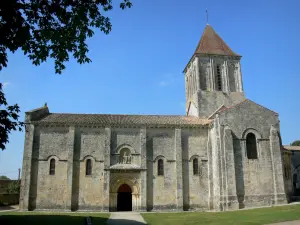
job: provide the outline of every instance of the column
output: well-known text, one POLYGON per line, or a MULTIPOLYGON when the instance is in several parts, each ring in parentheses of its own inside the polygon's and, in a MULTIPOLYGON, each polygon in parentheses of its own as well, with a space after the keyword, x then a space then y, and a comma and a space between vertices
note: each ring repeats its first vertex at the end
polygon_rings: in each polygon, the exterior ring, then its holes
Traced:
POLYGON ((212 58, 210 58, 210 72, 209 76, 210 82, 210 91, 214 91, 215 89, 215 85, 214 70, 214 62, 212 58))
POLYGON ((185 74, 185 89, 186 99, 186 103, 188 100, 188 83, 187 74, 185 74))
POLYGON ((226 93, 230 92, 229 76, 228 70, 228 66, 227 61, 224 61, 224 66, 223 64, 224 70, 224 81, 225 79, 224 88, 225 86, 224 90, 226 93))
POLYGON ((197 92, 198 88, 198 84, 197 79, 198 81, 197 77, 197 73, 196 69, 197 71, 197 67, 198 66, 194 65, 194 75, 195 89, 194 94, 197 92))
POLYGON ((270 131, 270 146, 272 165, 273 176, 274 196, 274 204, 282 204, 287 203, 287 199, 285 194, 284 183, 284 179, 283 174, 281 149, 278 130, 272 125, 270 131))
POLYGON ((187 70, 186 79, 186 85, 187 99, 186 99, 188 102, 189 98, 189 79, 188 72, 187 70))
POLYGON ((243 92, 243 88, 242 77, 241 69, 240 62, 238 62, 237 68, 235 67, 236 69, 235 70, 237 71, 238 77, 238 84, 239 88, 238 89, 239 92, 243 92))
POLYGON ((227 176, 226 165, 225 166, 226 161, 224 141, 224 126, 220 125, 219 126, 218 132, 219 144, 219 165, 220 183, 220 210, 222 211, 226 211, 227 207, 227 185, 226 180, 227 176))
POLYGON ((104 164, 104 172, 103 170, 104 175, 104 179, 103 198, 103 211, 109 211, 110 203, 109 198, 110 200, 110 170, 109 172, 110 164, 110 157, 111 145, 110 147, 111 141, 111 128, 105 128, 105 137, 104 164))
POLYGON ((146 211, 147 207, 147 159, 146 132, 146 128, 141 128, 140 131, 140 136, 141 154, 141 168, 142 168, 140 176, 141 176, 140 180, 141 190, 140 197, 141 195, 141 203, 140 210, 142 211, 146 211))
POLYGON ((233 142, 232 131, 227 125, 224 129, 224 135, 223 139, 224 143, 224 149, 225 167, 226 175, 225 177, 226 181, 226 186, 225 191, 226 189, 225 195, 227 195, 227 208, 230 207, 230 209, 238 209, 239 207, 236 191, 236 183, 235 166, 234 153, 233 142))
POLYGON ((210 135, 211 135, 212 153, 212 170, 213 188, 212 192, 213 198, 213 209, 217 211, 220 211, 220 190, 221 192, 220 185, 221 185, 220 178, 220 131, 218 114, 217 113, 210 135))
POLYGON ((188 70, 188 99, 190 99, 191 91, 190 86, 191 88, 190 81, 191 79, 190 74, 190 70, 188 70))
POLYGON ((175 144, 176 162, 176 168, 177 178, 176 176, 177 182, 177 209, 179 210, 183 210, 183 185, 182 168, 183 164, 182 163, 182 155, 181 136, 181 129, 175 129, 175 144))
POLYGON ((75 128, 76 127, 73 126, 69 127, 69 131, 67 139, 67 149, 66 149, 68 153, 67 170, 67 184, 68 182, 67 189, 67 193, 65 209, 67 210, 71 210, 72 202, 72 195, 73 177, 73 158, 75 143, 75 128))
POLYGON ((211 75, 210 62, 208 61, 204 63, 202 64, 204 65, 202 65, 204 69, 204 74, 201 75, 204 76, 205 76, 205 80, 206 84, 205 83, 206 89, 207 91, 211 91, 212 90, 211 87, 211 83, 210 81, 211 77, 210 73, 211 75))
POLYGON ((28 210, 29 206, 30 183, 31 181, 31 169, 32 153, 33 149, 34 133, 34 125, 32 124, 28 124, 25 128, 25 139, 23 160, 22 173, 20 191, 20 200, 19 204, 20 210, 28 210))
MULTIPOLYGON (((109 203, 110 207, 110 211, 114 212, 117 211, 117 193, 110 193, 109 203)), ((131 205, 134 206, 134 204, 131 205)))
POLYGON ((196 88, 197 92, 199 90, 201 86, 200 85, 200 69, 199 64, 200 66, 200 61, 199 57, 196 57, 196 67, 195 65, 196 69, 196 85, 197 83, 196 88))
POLYGON ((195 92, 195 87, 196 83, 195 85, 195 79, 194 66, 192 68, 192 97, 195 92))

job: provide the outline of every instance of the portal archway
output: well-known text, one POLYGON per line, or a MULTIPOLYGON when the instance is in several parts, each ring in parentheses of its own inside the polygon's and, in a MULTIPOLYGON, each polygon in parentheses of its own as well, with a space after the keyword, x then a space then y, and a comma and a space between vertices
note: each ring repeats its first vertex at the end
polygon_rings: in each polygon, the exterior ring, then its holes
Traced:
MULTIPOLYGON (((140 208, 141 202, 140 187, 139 180, 138 176, 134 176, 124 173, 113 173, 111 174, 110 187, 109 208, 110 212, 118 211, 118 195, 120 187, 125 184, 129 186, 131 191, 132 207, 132 211, 138 211, 140 208)), ((124 191, 123 187, 122 188, 124 191)), ((128 192, 128 187, 127 190, 128 192)))
POLYGON ((117 211, 132 211, 132 191, 129 185, 125 184, 123 184, 119 187, 117 197, 117 211))

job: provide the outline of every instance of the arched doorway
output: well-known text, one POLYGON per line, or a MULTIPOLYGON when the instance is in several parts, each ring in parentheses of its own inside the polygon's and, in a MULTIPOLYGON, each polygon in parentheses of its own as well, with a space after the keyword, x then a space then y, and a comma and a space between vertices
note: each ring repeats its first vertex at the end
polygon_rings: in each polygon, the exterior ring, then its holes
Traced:
POLYGON ((132 191, 129 185, 125 184, 123 184, 119 187, 118 191, 117 200, 117 211, 132 211, 132 191))

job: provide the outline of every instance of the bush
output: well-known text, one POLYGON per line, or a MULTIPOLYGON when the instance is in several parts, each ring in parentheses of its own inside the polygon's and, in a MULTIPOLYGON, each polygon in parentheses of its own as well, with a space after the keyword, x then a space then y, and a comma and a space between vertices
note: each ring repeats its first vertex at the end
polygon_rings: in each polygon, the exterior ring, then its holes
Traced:
POLYGON ((7 188, 8 195, 9 194, 19 194, 20 192, 20 182, 18 181, 14 181, 10 183, 9 184, 7 188))
POLYGON ((15 205, 19 203, 19 194, 0 194, 0 206, 15 205))

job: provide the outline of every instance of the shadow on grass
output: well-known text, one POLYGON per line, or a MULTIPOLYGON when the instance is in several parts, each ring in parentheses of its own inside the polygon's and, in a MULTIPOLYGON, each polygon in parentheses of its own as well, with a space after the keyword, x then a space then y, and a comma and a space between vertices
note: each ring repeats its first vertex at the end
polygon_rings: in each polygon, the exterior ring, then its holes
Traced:
POLYGON ((107 224, 108 225, 145 225, 145 223, 143 223, 136 221, 124 219, 115 219, 113 220, 109 220, 107 224))
POLYGON ((4 205, 0 206, 0 211, 5 210, 10 210, 14 209, 14 208, 8 205, 6 206, 7 205, 3 206, 4 205))
POLYGON ((108 218, 105 216, 101 217, 101 213, 96 216, 88 215, 82 215, 78 214, 74 215, 63 215, 55 214, 51 215, 47 214, 31 215, 22 214, 16 215, 1 215, 0 213, 0 224, 7 225, 18 225, 22 224, 35 225, 69 225, 67 224, 74 225, 85 225, 85 217, 90 216, 92 221, 92 225, 105 225, 108 218))

